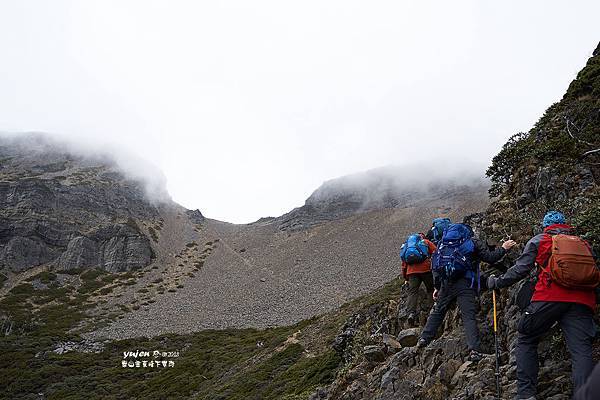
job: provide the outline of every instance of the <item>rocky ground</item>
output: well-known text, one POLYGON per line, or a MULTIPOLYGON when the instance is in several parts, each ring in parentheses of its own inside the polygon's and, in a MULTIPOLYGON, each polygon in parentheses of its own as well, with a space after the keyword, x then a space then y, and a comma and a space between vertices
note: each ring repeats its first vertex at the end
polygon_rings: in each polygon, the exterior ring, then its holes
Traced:
POLYGON ((431 216, 443 207, 450 216, 455 217, 478 208, 482 202, 465 198, 460 200, 431 202, 427 213, 415 213, 413 208, 391 209, 361 213, 345 219, 321 224, 305 230, 290 232, 280 231, 276 223, 260 223, 248 225, 234 225, 206 219, 202 225, 194 225, 182 215, 165 218, 165 227, 159 236, 179 235, 175 243, 193 243, 197 245, 173 248, 171 257, 162 258, 139 282, 126 291, 138 290, 137 295, 124 295, 118 299, 133 299, 139 307, 133 308, 116 321, 88 335, 94 337, 124 338, 144 335, 149 336, 167 332, 185 333, 210 328, 219 329, 230 327, 262 327, 287 325, 336 308, 351 299, 375 289, 398 275, 397 250, 404 237, 416 226, 426 228, 431 216), (175 285, 160 293, 175 271, 180 271, 175 285), (147 289, 148 283, 160 278, 164 280, 147 289), (169 226, 178 226, 177 230, 168 233, 169 226), (138 294, 146 286, 148 293, 138 294))
MULTIPOLYGON (((468 354, 458 308, 455 306, 448 312, 445 323, 437 338, 424 349, 417 349, 415 345, 431 303, 422 301, 421 326, 416 328, 409 326, 402 311, 408 291, 403 287, 400 298, 379 303, 349 317, 332 345, 347 363, 347 367, 331 385, 317 389, 310 399, 342 399, 346 400, 367 399, 385 400, 400 399, 412 400, 475 399, 496 399, 495 362, 491 293, 482 293, 478 318, 484 352, 488 354, 479 362, 467 361, 468 354), (400 307, 399 319, 397 312, 400 307)), ((570 361, 559 329, 555 325, 541 342, 539 351, 540 357, 540 399, 565 400, 570 399, 570 361)), ((514 349, 516 337, 516 327, 521 314, 515 304, 517 287, 499 293, 498 300, 499 318, 501 399, 513 399, 516 394, 516 383, 514 349)), ((422 290, 421 296, 425 301, 426 294, 422 290)))

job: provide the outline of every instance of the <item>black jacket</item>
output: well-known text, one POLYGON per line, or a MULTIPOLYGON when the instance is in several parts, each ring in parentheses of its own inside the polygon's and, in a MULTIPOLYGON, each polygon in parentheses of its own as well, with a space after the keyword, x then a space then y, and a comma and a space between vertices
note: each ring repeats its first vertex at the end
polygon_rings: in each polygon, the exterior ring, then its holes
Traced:
MULTIPOLYGON (((478 238, 472 238, 475 248, 473 255, 473 261, 474 265, 478 265, 482 261, 489 264, 493 264, 499 261, 507 252, 503 247, 492 248, 484 241, 478 238)), ((434 285, 436 289, 440 289, 441 285, 441 280, 437 274, 434 274, 434 285)))

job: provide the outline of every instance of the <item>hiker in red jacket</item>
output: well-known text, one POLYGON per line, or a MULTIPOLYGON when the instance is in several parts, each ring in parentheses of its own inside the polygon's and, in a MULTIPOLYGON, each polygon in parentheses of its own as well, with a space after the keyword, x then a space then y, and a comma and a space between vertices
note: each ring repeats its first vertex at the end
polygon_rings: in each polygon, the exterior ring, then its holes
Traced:
POLYGON ((429 240, 425 238, 423 233, 419 233, 419 239, 423 241, 427 251, 424 255, 425 259, 423 261, 412 263, 402 260, 402 276, 409 286, 409 293, 406 307, 408 314, 407 322, 411 325, 418 321, 417 309, 418 295, 422 282, 425 286, 430 299, 433 294, 434 290, 433 278, 431 270, 431 255, 436 251, 436 246, 429 240))
POLYGON ((494 289, 507 287, 528 276, 533 267, 538 269, 538 278, 530 304, 519 322, 516 350, 517 372, 517 399, 536 399, 538 370, 539 369, 537 347, 542 336, 550 330, 554 323, 558 322, 565 337, 572 361, 572 378, 575 390, 582 385, 594 367, 592 356, 592 341, 595 335, 595 329, 593 319, 596 303, 594 288, 600 281, 600 274, 595 264, 589 244, 581 239, 573 235, 573 228, 565 223, 565 215, 556 211, 549 211, 543 219, 544 232, 532 238, 526 245, 516 264, 500 277, 490 276, 488 280, 488 289, 494 289), (570 265, 572 273, 580 275, 577 281, 565 281, 560 273, 563 268, 567 269, 570 265))

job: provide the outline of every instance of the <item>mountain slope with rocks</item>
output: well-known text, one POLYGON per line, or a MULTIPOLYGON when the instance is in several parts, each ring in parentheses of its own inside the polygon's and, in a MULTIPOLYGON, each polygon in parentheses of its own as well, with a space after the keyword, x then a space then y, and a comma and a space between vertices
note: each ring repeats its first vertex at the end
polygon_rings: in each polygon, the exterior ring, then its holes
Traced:
POLYGON ((66 151, 63 144, 38 134, 0 138, 0 269, 9 279, 22 272, 41 267, 50 267, 57 270, 71 270, 85 268, 98 268, 113 272, 124 272, 148 266, 156 256, 148 231, 152 226, 146 223, 160 223, 160 213, 157 206, 148 202, 140 183, 127 177, 107 158, 96 156, 82 156, 66 151))
MULTIPOLYGON (((12 144, 0 146, 3 213, 0 228, 3 282, 0 294, 0 368, 7 383, 0 398, 20 399, 137 398, 149 396, 179 399, 494 399, 493 355, 475 364, 468 361, 458 309, 448 312, 443 332, 424 350, 413 348, 420 330, 409 326, 402 312, 407 290, 398 276, 397 248, 408 232, 426 229, 432 217, 443 215, 468 222, 492 245, 509 235, 524 245, 547 207, 561 208, 571 217, 582 235, 599 247, 598 183, 600 111, 600 57, 598 48, 560 102, 552 106, 531 131, 513 136, 488 168, 494 202, 488 203, 486 182, 451 182, 446 186, 406 186, 397 191, 389 179, 375 179, 364 187, 355 176, 326 183, 309 198, 305 205, 283 216, 239 226, 206 218, 198 211, 187 210, 169 200, 151 201, 142 183, 125 175, 103 161, 88 171, 90 159, 59 151, 31 153, 12 144), (138 349, 178 353, 174 366, 164 369, 142 367, 122 355, 138 349), (152 253, 148 261, 145 251, 129 251, 147 240, 152 253), (37 250, 31 260, 22 243, 37 250), (112 199, 121 206, 111 209, 112 199)), ((561 335, 555 327, 541 343, 540 395, 545 399, 561 400, 570 398, 569 361, 561 335)), ((515 396, 515 330, 520 313, 515 304, 516 286, 499 294, 503 399, 515 396)), ((490 294, 483 293, 479 317, 483 349, 492 354, 493 338, 490 294)), ((430 305, 423 296, 421 322, 425 319, 430 305)), ((503 262, 508 267, 519 252, 514 250, 503 262)))
MULTIPOLYGON (((493 182, 489 193, 497 197, 484 212, 466 216, 465 221, 471 224, 482 238, 493 244, 510 237, 518 241, 521 249, 530 237, 541 230, 541 220, 547 209, 559 209, 565 212, 581 236, 589 240, 596 252, 600 245, 600 204, 598 195, 600 184, 600 43, 585 67, 570 85, 560 102, 553 104, 529 132, 513 135, 493 160, 487 172, 493 182)), ((481 294, 478 318, 484 352, 490 354, 477 364, 469 361, 458 310, 455 306, 447 315, 443 330, 431 344, 423 349, 414 348, 420 329, 410 329, 402 316, 396 321, 396 298, 391 298, 349 317, 334 342, 342 359, 346 360, 347 367, 332 384, 315 391, 310 399, 495 399, 495 391, 492 301, 490 292, 481 294)), ((540 369, 537 395, 542 399, 566 400, 571 398, 570 357, 559 328, 556 324, 541 341, 539 351, 540 369)), ((516 393, 516 363, 513 350, 516 343, 516 329, 521 313, 515 303, 520 284, 500 291, 498 300, 501 361, 500 371, 502 399, 513 399, 516 393)), ((519 253, 517 248, 506 256, 500 269, 510 267, 519 253)), ((600 360, 600 344, 594 343, 594 360, 600 360)), ((429 304, 422 302, 422 314, 426 314, 429 304)), ((401 293, 399 303, 403 303, 406 293, 401 293)))
MULTIPOLYGON (((354 209, 342 218, 323 219, 323 215, 306 214, 302 228, 282 229, 284 217, 243 225, 237 225, 206 219, 189 241, 210 250, 209 256, 201 260, 202 269, 185 276, 176 292, 154 297, 152 302, 99 331, 89 334, 94 337, 106 336, 116 338, 171 332, 190 332, 200 329, 239 327, 264 327, 287 325, 335 309, 351 299, 375 289, 398 275, 397 251, 405 236, 417 227, 424 232, 434 216, 442 214, 455 218, 482 209, 487 203, 486 191, 489 185, 480 178, 462 186, 438 184, 425 196, 412 188, 402 193, 406 202, 397 201, 395 207, 354 209), (161 324, 149 324, 156 314, 164 315, 161 324)), ((188 254, 182 257, 179 268, 183 269, 197 261, 188 254)), ((327 209, 336 208, 328 204, 327 209)))
POLYGON ((443 171, 426 166, 409 165, 405 166, 388 166, 327 181, 311 194, 304 205, 274 219, 267 220, 268 223, 277 225, 279 230, 295 231, 309 228, 320 223, 342 219, 357 214, 378 210, 416 208, 432 209, 438 207, 437 214, 448 214, 454 205, 467 204, 483 204, 487 202, 486 190, 490 184, 480 173, 485 167, 466 164, 459 168, 446 166, 443 171))
MULTIPOLYGON (((269 219, 246 225, 236 225, 205 218, 199 210, 187 210, 170 200, 157 185, 125 170, 111 157, 81 151, 39 134, 0 138, 0 199, 2 203, 0 233, 0 312, 1 350, 17 361, 0 363, 12 382, 10 393, 23 393, 22 366, 42 361, 52 366, 58 356, 74 352, 97 353, 121 338, 150 337, 174 333, 192 335, 199 330, 307 325, 301 320, 332 311, 356 297, 376 289, 398 275, 397 247, 412 229, 426 230, 433 216, 443 214, 455 219, 483 208, 488 202, 486 192, 489 184, 481 178, 459 184, 450 180, 428 188, 377 186, 367 188, 370 193, 385 195, 387 203, 366 203, 367 207, 348 207, 344 215, 330 215, 336 199, 348 195, 340 189, 340 197, 330 190, 325 198, 320 188, 307 203, 322 205, 326 216, 307 213, 303 218, 305 226, 283 229, 282 218, 269 219)), ((47 391, 47 382, 39 376, 34 386, 47 391)), ((34 376, 44 370, 36 367, 27 370, 34 376)), ((244 337, 243 329, 235 333, 244 337)))
POLYGON ((474 173, 467 179, 446 178, 417 183, 411 175, 419 176, 415 170, 390 167, 329 181, 311 195, 305 205, 281 217, 244 225, 236 225, 205 218, 200 211, 186 210, 172 201, 157 184, 132 175, 107 156, 82 152, 44 136, 34 135, 7 137, 0 147, 2 162, 0 172, 0 271, 5 281, 0 290, 0 297, 32 277, 34 286, 40 286, 39 273, 57 274, 57 285, 80 286, 80 282, 71 278, 95 269, 125 276, 102 294, 98 289, 89 303, 95 306, 87 323, 90 337, 122 338, 171 332, 181 333, 213 328, 278 326, 291 324, 336 308, 353 298, 376 288, 398 275, 397 250, 404 237, 414 229, 426 230, 433 216, 446 215, 455 219, 486 207, 489 183, 474 173), (152 323, 156 315, 164 315, 159 324, 152 323))

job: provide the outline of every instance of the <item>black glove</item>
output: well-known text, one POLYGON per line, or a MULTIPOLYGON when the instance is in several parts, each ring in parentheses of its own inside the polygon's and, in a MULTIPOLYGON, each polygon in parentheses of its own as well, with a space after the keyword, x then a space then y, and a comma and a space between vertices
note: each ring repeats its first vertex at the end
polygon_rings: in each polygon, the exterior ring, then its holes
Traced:
POLYGON ((499 289, 497 282, 499 278, 493 275, 490 275, 487 279, 487 286, 489 290, 499 289))

